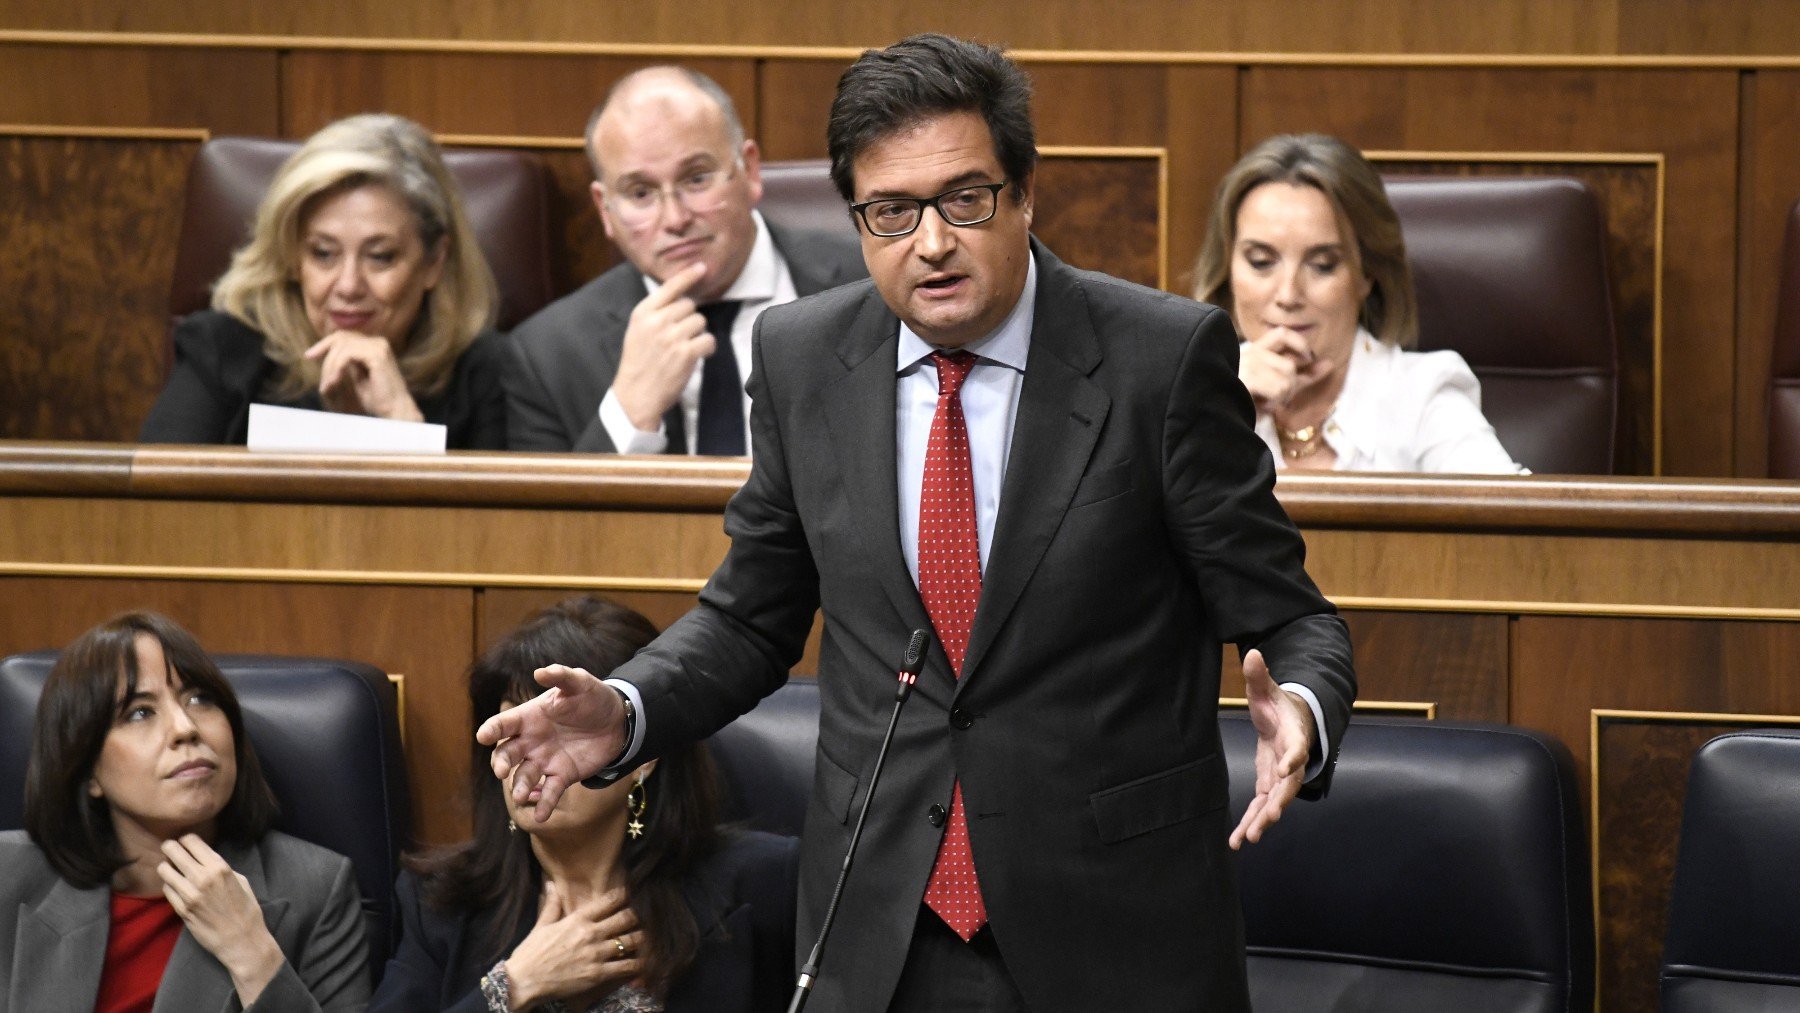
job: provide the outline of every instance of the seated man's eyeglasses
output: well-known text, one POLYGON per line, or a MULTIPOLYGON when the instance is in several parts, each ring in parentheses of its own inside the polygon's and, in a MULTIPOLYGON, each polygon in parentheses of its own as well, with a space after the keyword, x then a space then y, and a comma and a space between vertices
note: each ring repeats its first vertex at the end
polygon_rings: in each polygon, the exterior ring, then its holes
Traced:
POLYGON ((1004 180, 998 183, 982 184, 957 188, 930 198, 909 198, 897 197, 881 198, 850 205, 850 211, 859 217, 872 236, 887 238, 901 237, 913 233, 922 223, 925 207, 934 207, 945 222, 953 226, 964 227, 978 225, 991 219, 997 211, 998 192, 1008 184, 1004 180))
POLYGON ((628 180, 608 189, 607 201, 619 217, 632 226, 646 224, 660 217, 668 202, 679 201, 691 212, 700 213, 715 210, 723 201, 725 185, 735 174, 738 164, 735 160, 726 166, 692 170, 668 185, 640 179, 628 180))

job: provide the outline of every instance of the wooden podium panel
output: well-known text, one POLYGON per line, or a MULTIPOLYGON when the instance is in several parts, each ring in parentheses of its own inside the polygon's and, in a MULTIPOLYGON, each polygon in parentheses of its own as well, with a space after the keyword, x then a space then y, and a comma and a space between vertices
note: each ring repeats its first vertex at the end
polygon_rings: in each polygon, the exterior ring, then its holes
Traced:
MULTIPOLYGON (((422 458, 249 454, 239 449, 0 442, 0 654, 58 645, 109 614, 130 607, 160 608, 192 628, 211 650, 350 656, 405 677, 405 733, 418 836, 426 843, 451 842, 465 832, 470 723, 463 678, 470 660, 532 610, 582 590, 612 595, 666 625, 685 610, 727 548, 719 513, 747 471, 741 460, 459 454, 422 458)), ((1307 538, 1309 572, 1345 613, 1355 642, 1362 697, 1394 712, 1519 724, 1556 734, 1576 757, 1595 836, 1604 1008, 1629 1009, 1660 949, 1660 922, 1647 916, 1663 894, 1675 837, 1683 750, 1707 728, 1800 715, 1800 691, 1791 678, 1800 650, 1800 485, 1639 479, 1431 479, 1405 476, 1287 476, 1276 492, 1307 538), (1602 716, 1624 712, 1701 715, 1666 735, 1602 716), (1637 791, 1664 801, 1638 807, 1637 791)), ((1231 650, 1222 696, 1243 693, 1231 650)), ((796 673, 816 672, 816 641, 796 673)))

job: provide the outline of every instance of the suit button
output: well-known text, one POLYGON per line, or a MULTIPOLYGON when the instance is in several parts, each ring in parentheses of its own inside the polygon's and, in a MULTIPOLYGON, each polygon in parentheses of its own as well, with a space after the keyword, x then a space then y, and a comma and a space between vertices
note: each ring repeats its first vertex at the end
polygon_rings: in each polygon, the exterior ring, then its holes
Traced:
POLYGON ((973 725, 973 718, 966 709, 958 707, 951 710, 950 721, 953 727, 959 730, 967 730, 973 725))
POLYGON ((928 820, 935 827, 941 827, 945 824, 947 817, 947 810, 940 804, 933 804, 928 813, 928 820))

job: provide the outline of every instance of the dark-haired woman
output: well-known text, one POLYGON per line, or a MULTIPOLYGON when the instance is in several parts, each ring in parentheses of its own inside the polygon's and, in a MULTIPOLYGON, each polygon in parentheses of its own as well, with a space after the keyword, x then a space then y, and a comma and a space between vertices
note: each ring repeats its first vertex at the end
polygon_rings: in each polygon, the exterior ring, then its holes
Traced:
MULTIPOLYGON (((402 946, 387 968, 370 1009, 393 1011, 455 1010, 464 1013, 536 1009, 721 1013, 783 1009, 792 979, 797 840, 756 833, 723 833, 714 827, 715 773, 703 746, 694 745, 652 762, 604 789, 571 788, 549 820, 538 824, 532 814, 537 797, 516 805, 490 771, 485 749, 472 754, 474 840, 412 861, 398 884, 403 930, 402 946)), ((475 723, 542 692, 532 673, 553 662, 575 664, 603 677, 656 636, 645 617, 602 599, 581 595, 541 611, 488 651, 471 669, 469 688, 475 723)))
POLYGON ((369 994, 362 920, 351 864, 342 856, 270 830, 277 806, 246 736, 237 699, 213 662, 186 631, 159 615, 133 612, 88 631, 61 653, 37 706, 25 794, 26 831, 0 835, 0 1008, 23 1011, 146 1011, 209 1010, 288 1011, 361 1010, 369 994))

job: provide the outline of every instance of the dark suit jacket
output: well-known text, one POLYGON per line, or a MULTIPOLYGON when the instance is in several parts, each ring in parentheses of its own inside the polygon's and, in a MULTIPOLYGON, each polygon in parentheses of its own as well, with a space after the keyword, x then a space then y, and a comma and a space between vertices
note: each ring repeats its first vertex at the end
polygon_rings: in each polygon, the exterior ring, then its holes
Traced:
MULTIPOLYGON (((142 443, 243 444, 246 440, 249 405, 254 402, 318 410, 323 407, 316 390, 295 401, 281 402, 263 395, 277 375, 279 366, 265 355, 262 334, 226 313, 206 309, 184 318, 174 331, 175 362, 167 384, 144 422, 139 438, 142 443)), ((446 425, 448 449, 505 449, 505 405, 502 384, 504 338, 491 331, 478 337, 458 360, 446 389, 436 397, 416 399, 426 422, 446 425)))
MULTIPOLYGON (((643 274, 626 261, 540 311, 511 332, 506 378, 510 450, 616 453, 614 445, 598 418, 598 409, 617 372, 630 313, 646 296, 643 274)), ((867 275, 855 243, 843 236, 784 230, 770 223, 769 228, 774 244, 786 261, 798 295, 804 297, 867 275)), ((671 432, 682 431, 679 404, 665 416, 671 432)), ((667 453, 686 454, 685 443, 671 439, 667 453)))
MULTIPOLYGON (((757 832, 728 835, 726 847, 704 864, 684 892, 702 936, 696 959, 676 981, 667 1000, 668 1013, 754 1013, 783 1010, 793 983, 793 933, 798 841, 757 832)), ((527 937, 538 916, 535 905, 525 912, 499 958, 480 952, 489 926, 485 912, 443 912, 423 904, 416 877, 406 871, 397 883, 403 934, 398 952, 390 961, 370 1008, 371 1013, 423 1013, 440 1010, 456 1013, 487 1013, 478 986, 482 975, 527 937)))
MULTIPOLYGON (((368 998, 367 954, 355 875, 346 857, 273 831, 252 848, 218 848, 222 858, 247 879, 261 905, 265 921, 287 960, 249 1013, 289 1013, 293 1011, 361 1011, 368 998)), ((110 891, 104 886, 81 891, 61 878, 23 831, 0 832, 0 997, 0 1008, 21 1013, 85 1013, 95 1008, 110 925, 110 891)), ((154 1004, 155 1013, 227 1013, 241 1009, 228 971, 184 929, 168 961, 154 1004)))
MULTIPOLYGON (((954 778, 961 777, 977 871, 1001 954, 1033 1011, 1241 1009, 1247 1007, 1242 932, 1228 832, 1233 823, 1216 717, 1222 640, 1262 649, 1279 681, 1302 683, 1319 697, 1330 742, 1341 742, 1355 688, 1346 629, 1303 571, 1303 542, 1273 496, 1274 465, 1252 430, 1252 403, 1236 377, 1236 334, 1223 310, 1064 265, 1034 242, 1039 272, 1034 328, 984 586, 960 682, 936 645, 901 718, 814 997, 817 1011, 886 1009, 940 838, 954 778)), ((642 689, 646 740, 638 762, 722 726, 775 688, 800 657, 816 606, 824 605, 819 753, 804 835, 798 940, 810 947, 832 888, 892 704, 896 669, 911 631, 929 623, 900 551, 894 419, 897 321, 868 282, 771 310, 760 319, 752 379, 754 459, 749 479, 725 511, 731 548, 692 611, 614 675, 642 689)))

